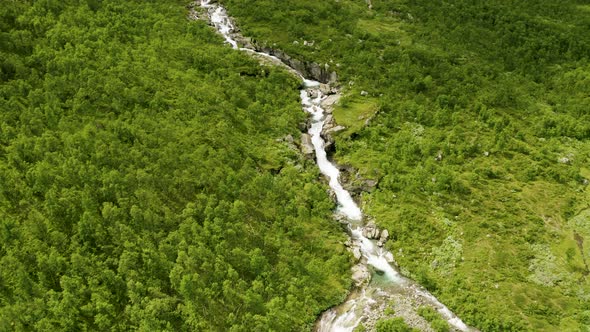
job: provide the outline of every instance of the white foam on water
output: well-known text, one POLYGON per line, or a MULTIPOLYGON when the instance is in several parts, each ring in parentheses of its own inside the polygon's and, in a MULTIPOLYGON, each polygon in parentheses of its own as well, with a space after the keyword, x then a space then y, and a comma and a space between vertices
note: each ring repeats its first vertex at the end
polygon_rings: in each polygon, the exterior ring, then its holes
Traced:
MULTIPOLYGON (((302 105, 305 111, 311 114, 312 118, 312 122, 311 127, 308 131, 315 151, 317 164, 320 170, 329 180, 329 185, 336 196, 338 204, 338 211, 347 217, 348 219, 358 221, 362 220, 362 212, 347 190, 343 188, 339 180, 340 172, 336 166, 329 161, 324 147, 325 142, 321 135, 322 130, 325 122, 325 111, 321 106, 322 92, 317 88, 307 88, 300 91, 302 105), (314 98, 310 98, 310 94, 318 95, 314 98)), ((303 84, 311 86, 319 86, 319 83, 307 79, 303 84)))
POLYGON ((216 4, 212 4, 210 0, 201 0, 200 6, 208 10, 209 17, 211 22, 219 33, 224 37, 227 43, 231 45, 233 49, 238 49, 238 45, 236 40, 232 38, 231 33, 235 32, 235 28, 225 9, 221 6, 216 4))

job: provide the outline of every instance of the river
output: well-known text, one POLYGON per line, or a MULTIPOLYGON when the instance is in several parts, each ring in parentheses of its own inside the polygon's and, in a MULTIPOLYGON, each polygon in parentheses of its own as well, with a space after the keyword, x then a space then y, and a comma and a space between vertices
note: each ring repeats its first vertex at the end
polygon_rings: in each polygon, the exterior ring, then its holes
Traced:
MULTIPOLYGON (((326 98, 320 87, 320 82, 308 79, 293 68, 288 69, 300 77, 304 83, 300 92, 302 109, 311 115, 311 124, 308 133, 311 137, 317 164, 322 174, 327 177, 331 189, 335 194, 338 205, 336 213, 341 221, 347 224, 350 238, 349 249, 358 254, 359 262, 353 269, 359 275, 364 276, 364 280, 360 280, 345 302, 338 306, 325 311, 317 321, 315 329, 321 332, 351 332, 362 322, 371 327, 387 308, 394 308, 397 315, 401 315, 406 321, 411 320, 413 326, 425 330, 429 330, 429 324, 416 313, 417 306, 429 306, 438 311, 454 330, 463 331, 477 331, 465 324, 444 305, 426 290, 415 282, 401 275, 392 265, 393 255, 378 244, 374 236, 370 239, 366 236, 367 226, 364 222, 361 210, 348 191, 343 188, 338 167, 328 158, 322 133, 327 113, 321 102, 326 98)), ((195 3, 203 9, 210 23, 224 38, 227 44, 235 49, 257 54, 270 60, 279 65, 286 66, 277 57, 248 48, 240 48, 235 38, 236 30, 232 20, 222 6, 210 0, 200 0, 195 3)), ((199 13, 195 11, 191 13, 191 18, 198 19, 199 13)))

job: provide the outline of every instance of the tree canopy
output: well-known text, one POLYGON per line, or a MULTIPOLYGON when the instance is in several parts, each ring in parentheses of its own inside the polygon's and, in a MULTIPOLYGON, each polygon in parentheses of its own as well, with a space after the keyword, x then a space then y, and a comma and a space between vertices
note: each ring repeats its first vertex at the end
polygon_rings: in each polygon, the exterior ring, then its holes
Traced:
POLYGON ((590 94, 590 24, 589 7, 586 1, 488 1, 372 0, 372 10, 361 0, 322 1, 222 0, 245 34, 252 37, 260 44, 274 45, 295 57, 319 62, 338 72, 345 96, 334 113, 335 120, 348 128, 335 136, 335 157, 340 164, 349 164, 358 170, 358 177, 378 181, 376 190, 362 194, 363 209, 393 235, 389 245, 404 273, 423 284, 466 322, 485 331, 577 331, 590 324, 588 267, 590 228, 589 218, 590 94))
POLYGON ((349 256, 343 247, 344 234, 331 217, 334 206, 312 163, 303 159, 285 136, 298 134, 303 117, 298 98, 298 81, 283 70, 262 66, 248 56, 232 50, 203 22, 189 22, 184 1, 47 0, 39 1, 3 1, 0 12, 0 267, 0 331, 198 331, 277 331, 309 329, 319 312, 342 301, 350 282, 348 274, 349 256))

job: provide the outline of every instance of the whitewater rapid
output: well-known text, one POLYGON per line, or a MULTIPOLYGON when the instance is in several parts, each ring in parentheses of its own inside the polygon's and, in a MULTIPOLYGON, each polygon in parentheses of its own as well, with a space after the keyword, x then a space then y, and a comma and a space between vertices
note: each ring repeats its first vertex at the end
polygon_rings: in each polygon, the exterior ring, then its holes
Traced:
MULTIPOLYGON (((314 150, 317 164, 322 174, 328 178, 330 188, 334 192, 338 204, 337 213, 343 217, 348 226, 351 239, 351 248, 357 248, 361 253, 360 265, 369 266, 390 284, 394 285, 403 292, 422 299, 422 302, 434 307, 455 329, 462 331, 469 331, 473 330, 467 326, 445 306, 432 295, 413 281, 404 277, 388 262, 387 257, 394 257, 391 253, 376 244, 375 240, 370 239, 363 235, 363 213, 348 191, 344 189, 340 181, 340 171, 328 158, 323 137, 321 133, 326 122, 326 112, 321 103, 326 97, 321 91, 319 82, 305 78, 301 73, 289 67, 290 71, 299 76, 303 82, 303 87, 300 91, 301 102, 303 110, 311 115, 311 125, 308 131, 314 150)), ((316 325, 316 330, 322 332, 350 332, 372 313, 377 302, 376 297, 388 298, 386 287, 377 286, 372 282, 367 282, 359 289, 353 292, 344 303, 323 313, 316 325)), ((280 59, 268 54, 247 48, 240 48, 234 36, 236 30, 230 17, 222 6, 210 0, 202 0, 196 3, 206 10, 209 21, 232 48, 256 54, 269 59, 278 64, 285 66, 280 59)))

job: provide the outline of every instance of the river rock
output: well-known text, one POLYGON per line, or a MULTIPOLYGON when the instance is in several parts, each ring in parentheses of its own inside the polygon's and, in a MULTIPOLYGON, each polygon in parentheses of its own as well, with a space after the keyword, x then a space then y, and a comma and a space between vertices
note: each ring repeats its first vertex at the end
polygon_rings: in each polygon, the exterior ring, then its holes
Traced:
MULTIPOLYGON (((318 78, 323 77, 323 73, 322 69, 320 65, 316 63, 311 63, 310 65, 309 63, 309 68, 311 76, 314 77, 318 78)), ((326 81, 325 78, 324 81, 326 81)))
POLYGON ((324 125, 322 130, 323 132, 324 133, 334 127, 335 125, 334 119, 332 114, 328 114, 325 119, 324 121, 324 125))
POLYGON ((334 95, 338 93, 338 90, 330 85, 331 84, 326 84, 322 83, 321 85, 320 83, 320 90, 323 94, 328 96, 330 95, 334 95))
POLYGON ((389 235, 387 230, 385 229, 381 231, 381 235, 379 236, 378 245, 380 247, 382 247, 385 243, 386 242, 389 235))
POLYGON ((335 143, 334 139, 331 134, 336 130, 333 130, 337 127, 333 118, 332 114, 328 114, 325 119, 321 134, 325 141, 325 148, 330 148, 335 143))
POLYGON ((383 229, 380 236, 380 241, 382 242, 386 242, 388 240, 389 234, 388 230, 387 229, 383 229))
POLYGON ((330 71, 328 82, 334 84, 335 82, 336 84, 338 80, 338 76, 336 72, 332 71, 331 73, 330 71))
POLYGON ((358 261, 362 258, 362 254, 360 248, 358 247, 353 247, 352 250, 353 255, 356 261, 358 261))
POLYGON ((335 141, 332 135, 328 134, 324 134, 323 136, 324 140, 324 148, 327 150, 325 151, 330 151, 335 143, 335 141))
POLYGON ((378 242, 378 246, 382 247, 388 239, 389 235, 388 231, 385 229, 383 229, 380 234, 378 242))
POLYGON ((388 251, 384 255, 385 260, 389 263, 395 263, 395 261, 394 257, 392 253, 388 251))
POLYGON ((306 133, 301 134, 301 150, 303 154, 307 157, 313 157, 314 151, 314 149, 310 135, 306 133))
POLYGON ((340 95, 338 94, 328 95, 325 99, 322 100, 321 105, 326 111, 327 113, 331 113, 332 111, 331 107, 335 105, 339 100, 340 99, 340 95))
POLYGON ((351 270, 352 270, 352 279, 356 287, 359 287, 366 283, 369 283, 371 276, 371 274, 366 265, 362 264, 358 264, 354 266, 353 266, 351 270))
POLYGON ((369 239, 376 239, 378 238, 380 233, 379 230, 373 222, 369 223, 363 228, 363 233, 362 231, 363 236, 364 236, 369 239))

